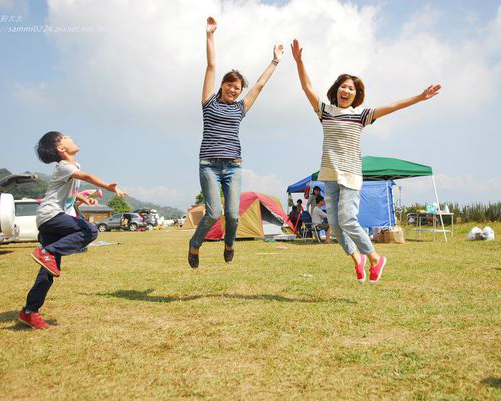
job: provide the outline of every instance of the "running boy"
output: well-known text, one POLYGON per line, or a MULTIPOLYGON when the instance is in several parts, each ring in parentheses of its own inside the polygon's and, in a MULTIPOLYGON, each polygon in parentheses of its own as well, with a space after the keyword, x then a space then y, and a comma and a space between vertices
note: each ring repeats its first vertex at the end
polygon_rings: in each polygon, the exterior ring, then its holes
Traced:
POLYGON ((35 249, 32 254, 33 258, 41 267, 34 284, 27 297, 26 305, 19 314, 19 320, 35 329, 45 329, 49 326, 38 313, 53 282, 53 277, 60 277, 61 256, 81 252, 86 246, 97 238, 97 230, 95 226, 82 219, 70 215, 76 200, 88 204, 94 204, 95 200, 78 194, 81 179, 122 196, 127 195, 119 189, 116 183, 106 184, 95 176, 81 171, 75 157, 79 149, 70 136, 57 132, 52 131, 47 133, 40 139, 36 149, 39 159, 43 162, 49 164, 56 161, 56 167, 48 186, 46 193, 37 210, 36 220, 40 235, 42 246, 35 249))

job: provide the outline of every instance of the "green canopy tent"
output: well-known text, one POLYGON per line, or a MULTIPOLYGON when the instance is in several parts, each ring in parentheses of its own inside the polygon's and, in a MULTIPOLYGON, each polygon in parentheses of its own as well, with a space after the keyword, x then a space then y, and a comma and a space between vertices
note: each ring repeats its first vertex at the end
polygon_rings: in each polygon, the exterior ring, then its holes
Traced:
MULTIPOLYGON (((380 180, 399 179, 426 176, 433 176, 433 172, 431 167, 399 159, 382 157, 366 156, 362 158, 362 168, 364 181, 373 180, 380 180)), ((318 171, 312 174, 312 180, 315 181, 318 179, 318 171)))
MULTIPOLYGON (((433 174, 432 167, 399 159, 382 157, 366 156, 362 158, 362 171, 364 181, 381 180, 400 179, 416 177, 431 176, 439 215, 445 240, 447 243, 447 238, 441 212, 437 189, 433 174)), ((312 181, 318 181, 318 171, 312 174, 312 181)))

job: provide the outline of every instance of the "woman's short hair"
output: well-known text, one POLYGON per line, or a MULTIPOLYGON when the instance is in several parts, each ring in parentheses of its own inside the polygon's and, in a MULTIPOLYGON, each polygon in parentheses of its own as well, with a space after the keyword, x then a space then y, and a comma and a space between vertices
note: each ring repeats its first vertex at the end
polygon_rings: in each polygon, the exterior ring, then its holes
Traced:
POLYGON ((63 134, 59 132, 55 131, 50 131, 43 135, 35 148, 37 154, 39 159, 44 163, 48 164, 54 162, 58 162, 62 160, 57 149, 59 142, 63 136, 63 134))
POLYGON ((351 106, 356 107, 360 106, 363 102, 365 97, 365 88, 363 83, 361 79, 355 76, 348 74, 341 74, 334 83, 329 89, 327 93, 327 98, 329 99, 330 103, 337 106, 337 93, 339 88, 346 80, 351 79, 354 83, 356 91, 355 97, 353 102, 351 106))

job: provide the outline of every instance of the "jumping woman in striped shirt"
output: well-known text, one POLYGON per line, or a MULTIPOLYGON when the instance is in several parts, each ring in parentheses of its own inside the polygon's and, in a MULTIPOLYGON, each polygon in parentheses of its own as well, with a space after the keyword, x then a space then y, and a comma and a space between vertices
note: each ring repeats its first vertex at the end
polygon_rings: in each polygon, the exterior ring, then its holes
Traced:
POLYGON ((302 49, 295 38, 291 46, 293 56, 296 62, 302 88, 318 116, 323 127, 324 134, 321 167, 318 179, 325 182, 328 220, 346 254, 351 256, 355 264, 355 271, 359 282, 364 283, 366 279, 365 266, 368 257, 370 264, 369 284, 376 284, 380 279, 387 259, 377 254, 368 236, 359 224, 357 217, 359 209, 360 195, 363 180, 360 144, 362 128, 379 118, 393 112, 431 98, 440 92, 441 85, 431 85, 420 94, 410 98, 398 101, 386 106, 369 109, 358 107, 364 102, 365 90, 362 81, 357 77, 347 74, 340 75, 327 93, 330 104, 323 103, 314 91, 302 60, 302 49))
POLYGON ((225 238, 224 261, 229 262, 233 259, 234 251, 233 246, 238 224, 241 181, 241 153, 239 137, 240 122, 252 106, 261 91, 273 73, 283 54, 283 45, 274 46, 273 53, 273 58, 256 83, 242 100, 236 101, 242 91, 247 85, 243 76, 238 71, 233 70, 225 74, 218 92, 215 94, 215 60, 214 33, 218 27, 214 17, 207 18, 206 36, 207 65, 202 93, 203 127, 203 136, 199 158, 199 168, 200 182, 205 202, 205 214, 190 241, 188 256, 189 265, 193 268, 197 268, 199 264, 199 250, 207 233, 221 216, 221 203, 219 186, 221 184, 224 196, 225 238))

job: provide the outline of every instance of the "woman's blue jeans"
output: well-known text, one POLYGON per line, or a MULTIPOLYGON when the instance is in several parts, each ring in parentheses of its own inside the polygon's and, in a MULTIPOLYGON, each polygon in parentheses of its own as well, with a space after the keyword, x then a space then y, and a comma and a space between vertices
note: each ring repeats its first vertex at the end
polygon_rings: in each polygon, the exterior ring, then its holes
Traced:
POLYGON ((221 216, 221 204, 220 185, 222 188, 224 199, 225 233, 225 244, 231 247, 234 242, 238 225, 241 184, 241 161, 225 159, 201 159, 199 166, 200 183, 205 202, 205 213, 190 241, 190 245, 196 249, 200 248, 205 239, 206 234, 221 216))
POLYGON ((325 181, 325 189, 327 216, 329 224, 334 231, 338 241, 347 255, 351 255, 357 248, 361 254, 366 255, 375 250, 367 233, 360 225, 357 218, 359 211, 360 195, 360 191, 348 188, 339 184, 335 181, 325 181))

